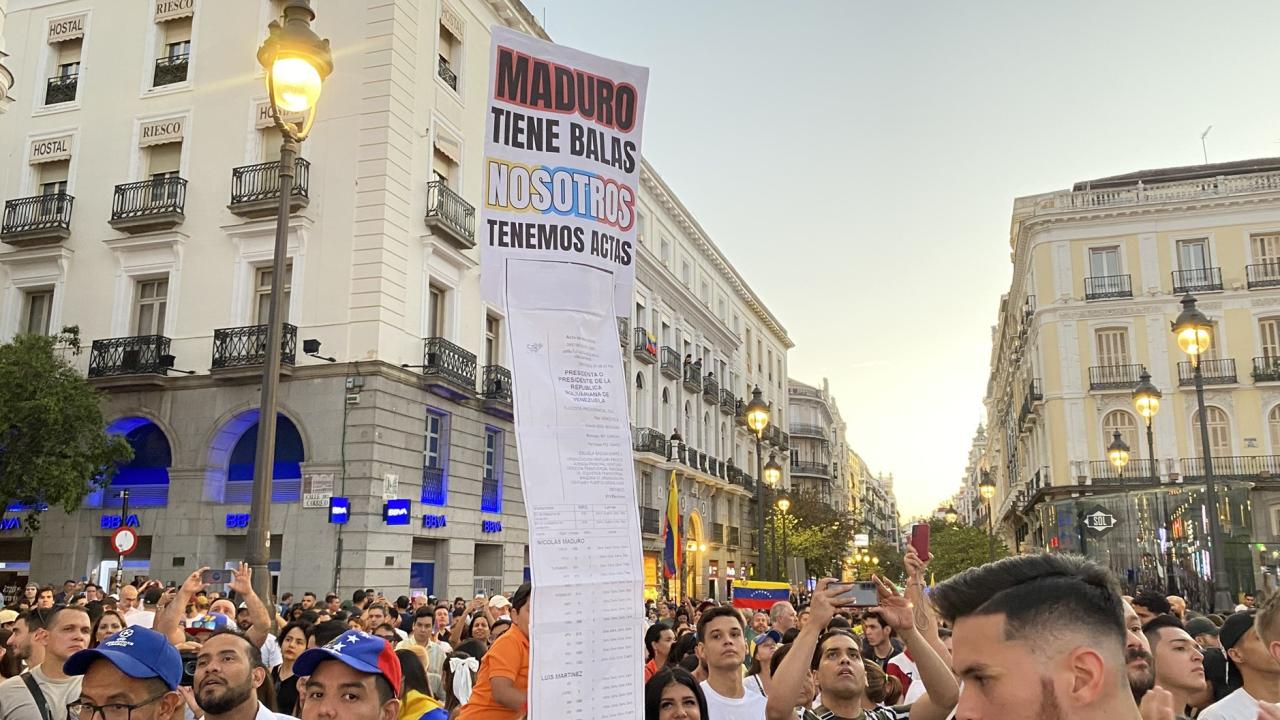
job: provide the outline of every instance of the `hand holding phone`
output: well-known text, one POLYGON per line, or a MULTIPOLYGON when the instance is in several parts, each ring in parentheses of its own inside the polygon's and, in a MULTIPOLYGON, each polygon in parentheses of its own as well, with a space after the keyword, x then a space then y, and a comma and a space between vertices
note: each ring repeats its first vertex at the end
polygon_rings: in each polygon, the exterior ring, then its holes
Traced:
POLYGON ((851 583, 832 583, 831 586, 840 588, 835 600, 836 605, 843 607, 873 607, 879 604, 876 582, 872 581, 858 581, 851 583))
POLYGON ((224 584, 228 582, 230 578, 230 571, 222 569, 205 569, 201 574, 201 582, 207 585, 224 584))
POLYGON ((926 523, 916 523, 911 526, 910 546, 915 549, 916 553, 922 561, 927 562, 930 556, 929 549, 931 527, 926 523))

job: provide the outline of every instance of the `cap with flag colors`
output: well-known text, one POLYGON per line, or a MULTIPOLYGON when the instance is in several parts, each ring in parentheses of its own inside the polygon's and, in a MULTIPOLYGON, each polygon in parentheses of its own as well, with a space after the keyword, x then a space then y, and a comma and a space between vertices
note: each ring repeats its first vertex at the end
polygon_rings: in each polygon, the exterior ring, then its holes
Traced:
POLYGON ((734 584, 732 595, 732 605, 736 608, 767 611, 775 604, 789 600, 790 594, 790 587, 786 582, 750 581, 742 580, 734 584))
POLYGON ((664 577, 671 578, 676 576, 680 562, 681 547, 680 534, 680 519, 678 489, 675 470, 670 475, 664 533, 663 566, 664 577))

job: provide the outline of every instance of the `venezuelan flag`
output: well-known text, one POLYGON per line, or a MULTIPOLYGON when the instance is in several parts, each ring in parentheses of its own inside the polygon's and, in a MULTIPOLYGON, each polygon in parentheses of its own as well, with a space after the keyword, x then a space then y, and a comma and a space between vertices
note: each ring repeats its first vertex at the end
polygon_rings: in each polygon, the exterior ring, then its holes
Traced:
POLYGON ((775 604, 789 600, 790 588, 787 583, 777 582, 741 580, 735 583, 733 589, 732 605, 737 608, 763 611, 767 611, 775 604))
POLYGON ((675 471, 670 476, 664 534, 664 576, 669 579, 676 576, 680 562, 681 545, 680 536, 680 520, 678 490, 675 471))

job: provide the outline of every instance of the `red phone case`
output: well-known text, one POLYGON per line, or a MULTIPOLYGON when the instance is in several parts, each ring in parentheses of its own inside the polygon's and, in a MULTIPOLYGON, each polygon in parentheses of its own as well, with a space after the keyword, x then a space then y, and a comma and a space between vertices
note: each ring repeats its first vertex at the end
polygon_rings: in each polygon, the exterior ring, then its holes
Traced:
POLYGON ((910 544, 915 549, 918 556, 923 560, 927 560, 929 556, 930 528, 929 524, 920 523, 912 526, 910 544))

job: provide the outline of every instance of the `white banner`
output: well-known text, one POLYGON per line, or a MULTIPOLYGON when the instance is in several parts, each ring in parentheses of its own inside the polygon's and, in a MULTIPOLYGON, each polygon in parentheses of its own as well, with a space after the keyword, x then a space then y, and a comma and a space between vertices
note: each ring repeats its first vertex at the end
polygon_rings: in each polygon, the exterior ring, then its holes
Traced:
POLYGON ((493 27, 484 172, 484 194, 480 228, 482 291, 485 300, 501 308, 503 263, 507 257, 575 262, 611 272, 615 307, 625 315, 630 315, 636 256, 636 215, 639 191, 641 134, 648 70, 551 44, 503 27, 493 27))
POLYGON ((529 696, 530 720, 635 720, 643 709, 643 568, 628 411, 627 383, 617 334, 613 298, 615 280, 609 273, 583 264, 510 258, 506 262, 505 295, 514 380, 517 444, 529 531, 533 610, 529 696))

